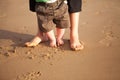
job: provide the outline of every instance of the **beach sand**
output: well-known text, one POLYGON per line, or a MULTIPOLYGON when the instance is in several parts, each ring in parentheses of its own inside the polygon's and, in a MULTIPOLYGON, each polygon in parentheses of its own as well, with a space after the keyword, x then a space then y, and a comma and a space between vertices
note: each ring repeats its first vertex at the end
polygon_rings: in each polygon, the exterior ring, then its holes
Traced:
POLYGON ((69 29, 67 29, 64 38, 65 44, 61 47, 57 48, 53 48, 49 47, 49 42, 41 43, 37 46, 33 48, 29 48, 24 46, 25 41, 29 41, 33 38, 37 31, 37 23, 36 14, 32 12, 29 11, 29 7, 28 0, 1 0, 0 3, 0 80, 120 80, 120 0, 83 0, 83 6, 82 11, 80 14, 79 30, 79 34, 80 40, 84 42, 85 48, 84 50, 80 51, 73 51, 70 49, 69 38, 69 29))

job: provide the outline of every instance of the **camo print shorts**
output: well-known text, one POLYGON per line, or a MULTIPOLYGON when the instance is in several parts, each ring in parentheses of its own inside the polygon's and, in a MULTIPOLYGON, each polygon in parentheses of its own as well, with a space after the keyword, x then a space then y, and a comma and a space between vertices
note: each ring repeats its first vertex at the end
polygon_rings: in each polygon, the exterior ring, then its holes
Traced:
POLYGON ((66 3, 62 2, 59 0, 53 3, 41 3, 43 2, 36 3, 35 9, 36 11, 38 22, 39 29, 43 32, 47 32, 51 30, 56 26, 57 28, 61 28, 61 29, 70 27, 70 23, 68 9, 68 5, 66 3))

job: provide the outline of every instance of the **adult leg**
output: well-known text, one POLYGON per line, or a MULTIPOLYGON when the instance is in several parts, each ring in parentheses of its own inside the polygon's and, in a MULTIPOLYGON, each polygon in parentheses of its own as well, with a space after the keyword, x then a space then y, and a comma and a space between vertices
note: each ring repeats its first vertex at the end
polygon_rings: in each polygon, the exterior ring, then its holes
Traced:
POLYGON ((71 49, 76 50, 82 50, 84 47, 80 41, 79 40, 78 30, 80 29, 78 29, 79 23, 79 12, 74 12, 76 13, 70 13, 70 20, 71 24, 70 31, 70 45, 71 49))

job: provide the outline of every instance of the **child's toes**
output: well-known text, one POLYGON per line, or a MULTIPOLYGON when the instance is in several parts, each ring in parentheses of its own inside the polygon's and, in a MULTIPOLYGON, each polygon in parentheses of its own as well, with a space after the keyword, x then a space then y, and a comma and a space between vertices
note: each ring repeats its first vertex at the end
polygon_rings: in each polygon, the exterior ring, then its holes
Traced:
POLYGON ((57 40, 57 46, 61 46, 64 45, 64 41, 62 40, 57 40))
POLYGON ((56 42, 51 42, 50 45, 50 47, 57 47, 56 42))

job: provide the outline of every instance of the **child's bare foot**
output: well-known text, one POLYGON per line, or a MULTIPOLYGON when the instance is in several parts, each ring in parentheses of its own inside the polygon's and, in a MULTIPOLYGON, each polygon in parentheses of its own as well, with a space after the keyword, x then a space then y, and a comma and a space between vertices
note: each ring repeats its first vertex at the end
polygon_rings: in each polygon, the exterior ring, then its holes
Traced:
POLYGON ((54 33, 54 31, 52 30, 46 33, 46 34, 50 41, 50 46, 53 47, 57 47, 56 43, 56 39, 54 33))
POLYGON ((50 47, 57 47, 56 43, 57 42, 53 40, 51 41, 50 42, 50 47))
POLYGON ((57 39, 57 46, 62 46, 64 43, 63 39, 57 39))
POLYGON ((45 36, 47 35, 43 35, 41 36, 39 32, 30 42, 26 42, 25 45, 25 46, 29 47, 33 47, 37 46, 40 42, 47 41, 49 39, 45 36))
POLYGON ((65 34, 65 29, 63 28, 64 29, 59 28, 56 28, 57 34, 57 46, 60 46, 64 44, 63 38, 64 32, 65 34))
POLYGON ((71 43, 71 49, 75 51, 82 50, 84 49, 84 43, 82 42, 75 42, 71 43))

